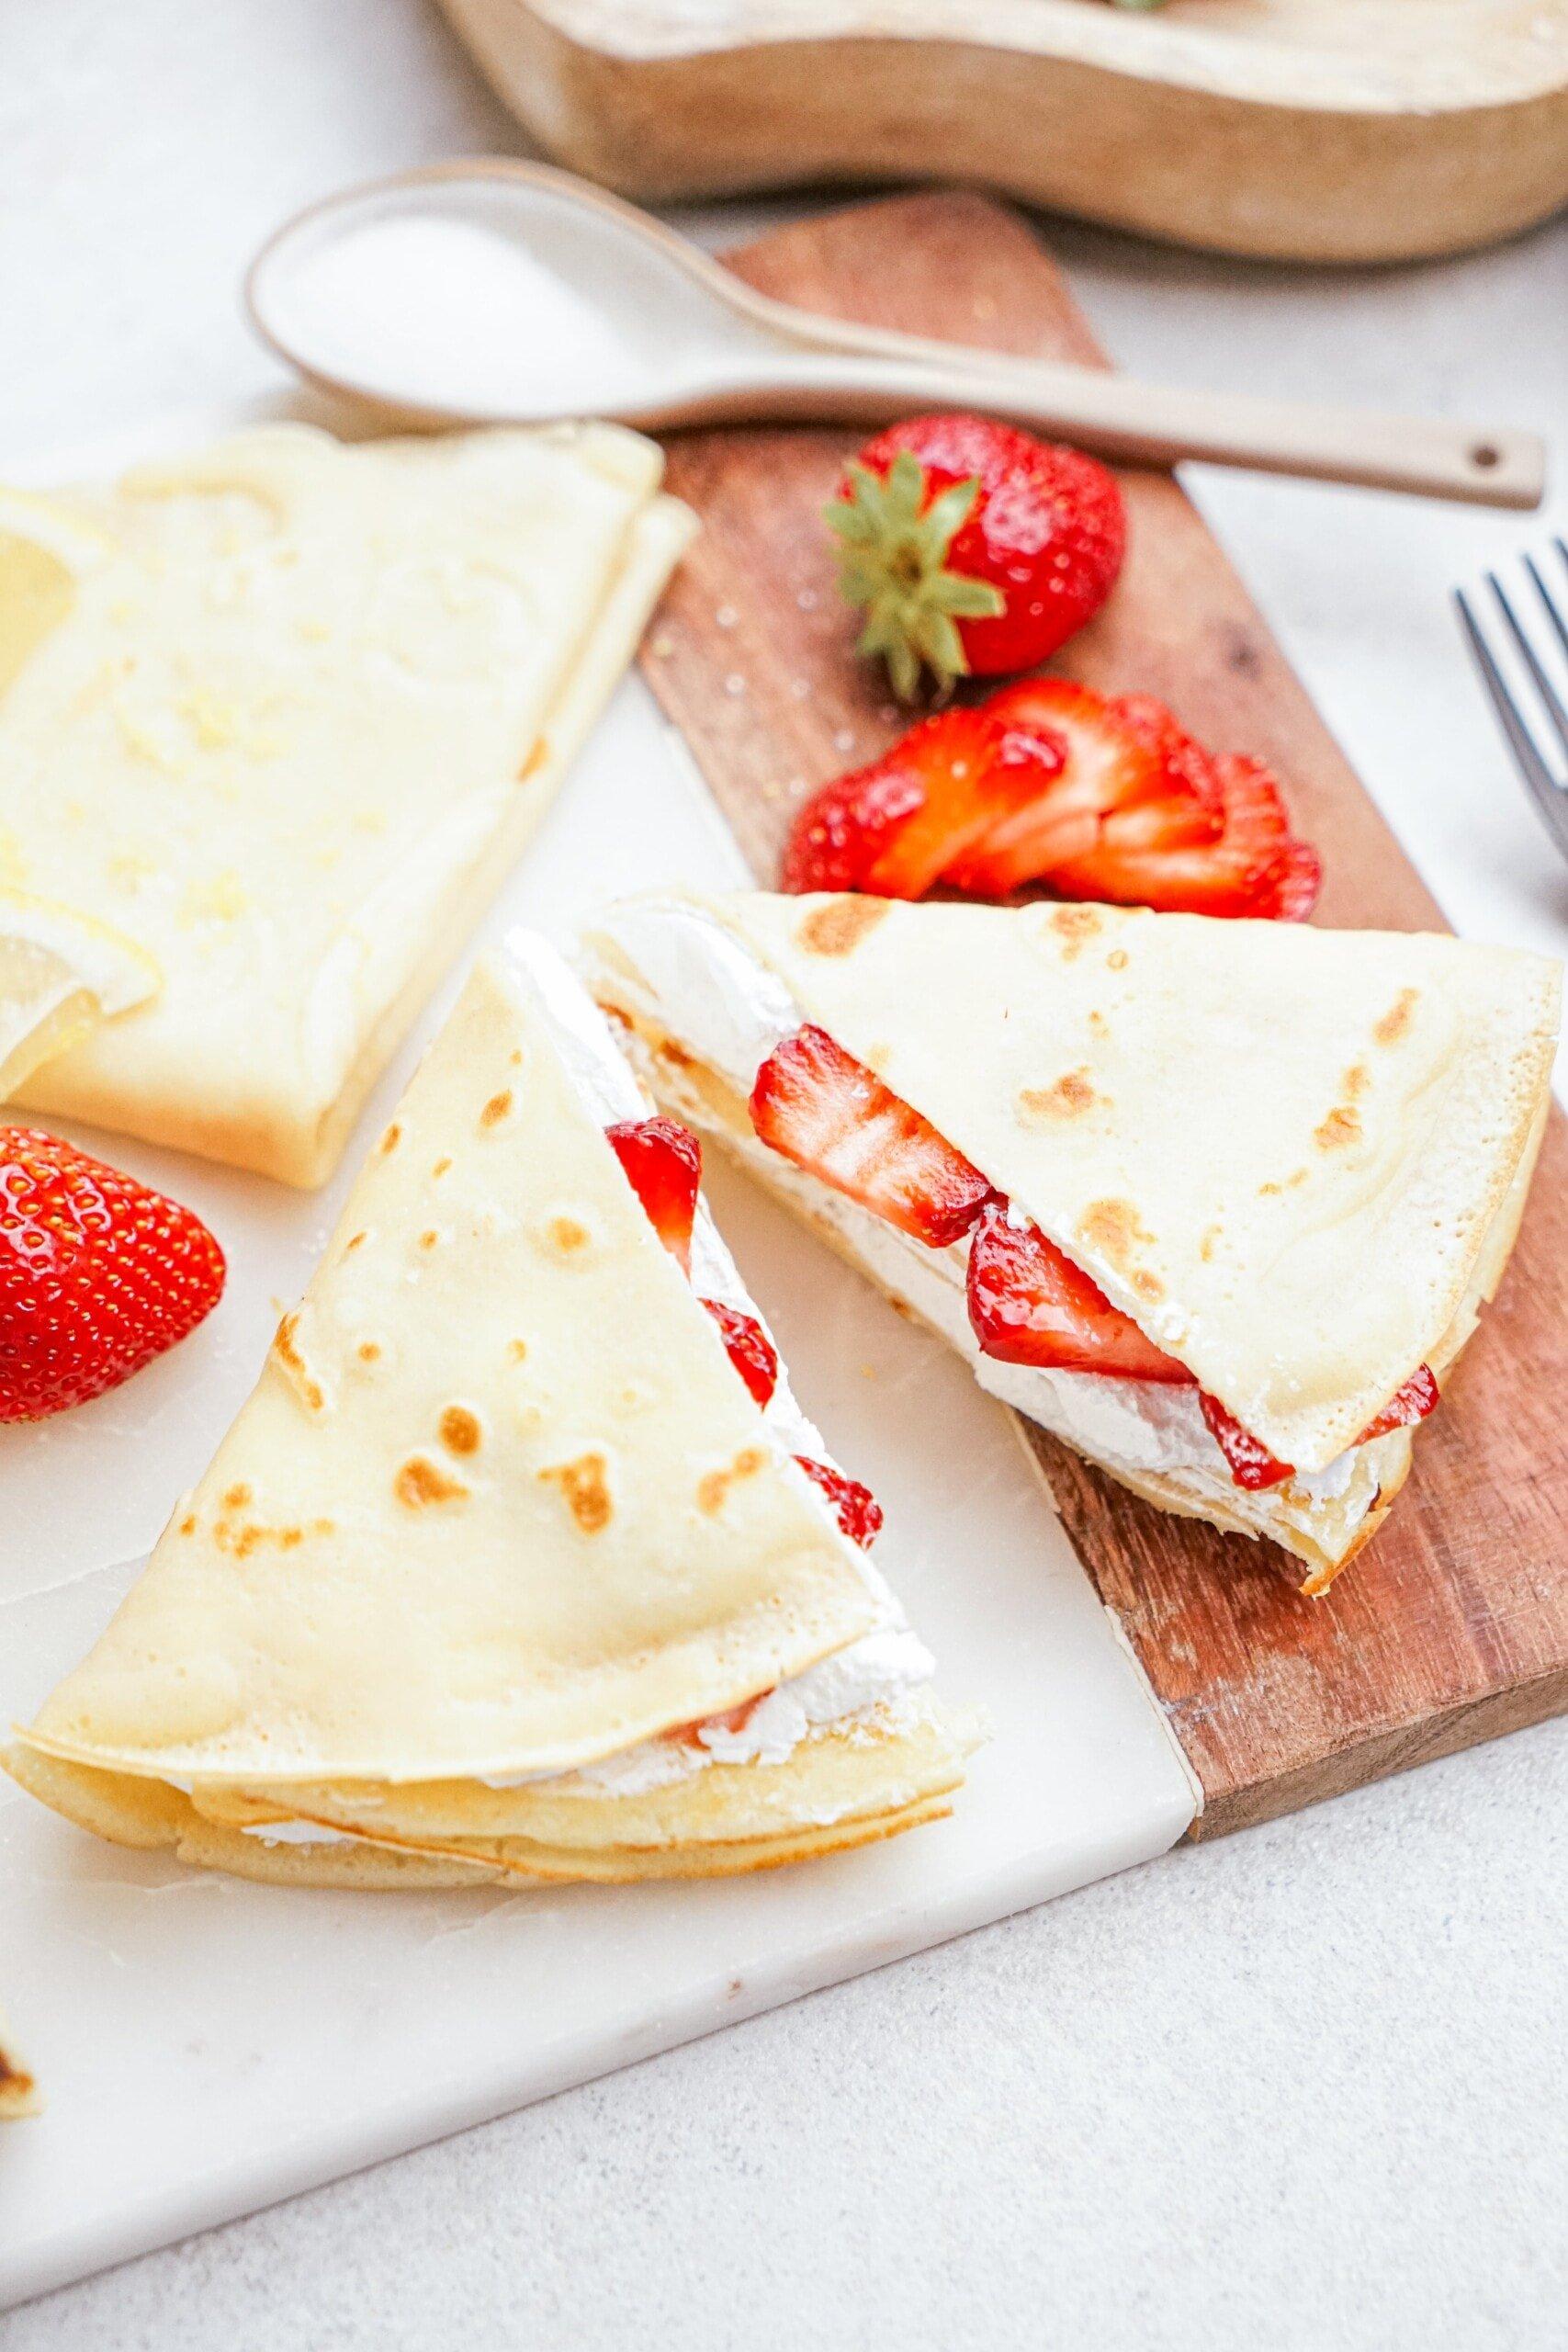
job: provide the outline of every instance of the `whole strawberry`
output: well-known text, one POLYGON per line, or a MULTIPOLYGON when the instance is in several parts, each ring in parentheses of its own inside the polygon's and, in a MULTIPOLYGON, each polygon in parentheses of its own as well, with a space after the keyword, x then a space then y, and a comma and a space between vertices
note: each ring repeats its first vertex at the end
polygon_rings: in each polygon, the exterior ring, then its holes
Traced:
POLYGON ((915 698, 926 670, 943 692, 961 675, 1016 673, 1043 662, 1096 613, 1117 578, 1125 550, 1125 515, 1116 481, 1099 461, 1072 448, 1044 444, 1021 430, 970 413, 908 419, 874 436, 851 463, 826 518, 841 541, 840 582, 847 599, 867 611, 859 650, 886 659, 894 692, 905 702, 915 698))
POLYGON ((225 1262, 217 1241, 194 1214, 59 1137, 35 1130, 0 1125, 0 1422, 30 1420, 65 1410, 115 1386, 188 1335, 217 1303, 224 1284, 225 1262))

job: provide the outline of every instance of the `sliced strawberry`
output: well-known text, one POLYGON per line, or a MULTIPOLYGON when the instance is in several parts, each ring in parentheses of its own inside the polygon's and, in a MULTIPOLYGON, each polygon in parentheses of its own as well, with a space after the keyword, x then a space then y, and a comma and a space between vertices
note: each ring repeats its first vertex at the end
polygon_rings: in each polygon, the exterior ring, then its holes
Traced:
POLYGON ((1189 1385, 1193 1378, 1184 1366, 1157 1348, 1129 1317, 1115 1308, 1091 1279, 1034 1227, 1010 1224, 1005 1202, 994 1201, 983 1211, 971 1248, 966 1282, 969 1319, 983 1352, 999 1362, 1189 1385))
POLYGON ((773 1687, 723 1713, 672 1726, 659 1736, 661 1739, 673 1745, 699 1748, 706 1745, 703 1737, 704 1733, 715 1729, 734 1735, 743 1730, 756 1710, 772 1692, 773 1687))
POLYGON ((952 707, 915 725, 879 761, 832 782, 803 808, 793 827, 783 862, 782 887, 788 892, 857 890, 886 898, 919 899, 983 833, 1037 797, 1062 767, 1060 740, 996 724, 987 711, 952 707))
POLYGON ((1437 1381, 1429 1367, 1422 1363, 1355 1441, 1358 1445, 1370 1443, 1400 1427, 1413 1426, 1431 1414, 1440 1398, 1437 1381))
POLYGON ((767 1334, 757 1318, 714 1299, 703 1299, 701 1303, 717 1326, 733 1365, 759 1407, 765 1408, 773 1394, 779 1375, 779 1357, 767 1334))
POLYGON ((691 1238, 701 1174, 701 1146, 690 1130, 668 1117, 657 1116, 638 1121, 619 1123, 606 1129, 607 1138, 663 1244, 689 1276, 691 1238))
POLYGON ((865 890, 870 871, 897 831, 925 808, 926 784, 916 769, 900 763, 890 758, 831 781, 802 807, 786 842, 781 872, 781 889, 791 894, 865 890))
MULTIPOLYGON (((1253 1491, 1269 1488, 1294 1476, 1293 1466, 1279 1460, 1208 1392, 1201 1392, 1200 1403, 1205 1422, 1224 1453, 1235 1485, 1253 1491)), ((1438 1401, 1438 1386, 1429 1368, 1422 1364, 1353 1442, 1357 1446, 1365 1445, 1400 1427, 1414 1425, 1432 1412, 1438 1401)))
MULTIPOLYGON (((1034 1227, 1010 1225, 1005 1202, 992 1201, 981 1216, 971 1248, 966 1288, 970 1323, 984 1353, 999 1362, 1195 1386, 1195 1375, 1149 1340, 1132 1319, 1115 1308, 1089 1276, 1034 1227)), ((1199 1405, 1206 1425, 1224 1453, 1235 1485, 1249 1492, 1268 1489, 1294 1476, 1293 1466, 1277 1457, 1208 1391, 1199 1390, 1199 1405)), ((1429 1369, 1423 1364, 1354 1442, 1359 1445, 1427 1417, 1438 1402, 1438 1385, 1429 1369)))
POLYGON ((28 1127, 0 1126, 0 1423, 38 1419, 77 1406, 117 1385, 188 1335, 216 1306, 225 1285, 225 1261, 220 1245, 194 1213, 64 1140, 28 1127))
POLYGON ((845 1052, 821 1028, 808 1024, 784 1040, 759 1069, 749 1104, 757 1136, 785 1158, 931 1248, 943 1248, 959 1239, 974 1223, 992 1191, 986 1179, 915 1110, 890 1091, 871 1070, 845 1052))
POLYGON ((1034 799, 979 837, 972 852, 943 869, 944 880, 978 897, 1004 897, 1034 882, 1051 883, 1062 865, 1094 852, 1109 815, 1136 813, 1144 835, 1156 821, 1163 833, 1175 829, 1183 840, 1212 839, 1219 824, 1218 794, 1205 765, 1187 756, 1196 751, 1161 706, 1148 699, 1115 701, 1072 681, 1049 678, 1028 681, 993 696, 986 711, 998 726, 1061 747, 1056 775, 1034 799))
POLYGON ((823 1462, 805 1455, 795 1455, 795 1460, 824 1495, 834 1510, 843 1533, 863 1548, 869 1548, 881 1530, 885 1514, 868 1487, 823 1462))
POLYGON ((1144 811, 1108 814, 1092 846, 1055 865, 1045 879, 1062 896, 1224 917, 1301 920, 1312 910, 1321 880, 1320 864, 1312 849, 1293 838, 1277 783, 1262 763, 1244 754, 1227 754, 1210 763, 1219 797, 1221 826, 1209 839, 1193 839, 1179 819, 1172 826, 1151 825, 1144 811))
POLYGON ((1271 1487, 1294 1476, 1293 1465, 1278 1460, 1259 1440, 1245 1429, 1211 1393, 1200 1390, 1199 1404, 1204 1421, 1226 1457, 1234 1485, 1247 1491, 1259 1491, 1271 1487))

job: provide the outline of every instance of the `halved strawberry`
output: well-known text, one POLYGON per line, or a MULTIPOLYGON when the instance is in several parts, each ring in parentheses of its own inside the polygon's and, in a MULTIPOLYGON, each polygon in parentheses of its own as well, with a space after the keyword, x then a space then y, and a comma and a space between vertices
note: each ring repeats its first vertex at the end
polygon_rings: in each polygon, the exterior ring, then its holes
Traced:
POLYGON ((1093 845, 1051 868, 1049 888, 1063 896, 1221 917, 1302 920, 1310 912, 1321 883, 1321 865, 1310 846, 1295 839, 1275 779, 1261 763, 1245 754, 1226 754, 1209 762, 1218 799, 1219 827, 1206 838, 1194 838, 1178 799, 1168 824, 1139 809, 1108 815, 1093 845))
POLYGON ((986 1179, 920 1115, 818 1026, 808 1024, 784 1040, 758 1070, 749 1106, 757 1136, 783 1156, 928 1246, 943 1248, 959 1239, 974 1223, 992 1191, 986 1179))
POLYGON ((1440 1398, 1437 1381, 1429 1367, 1422 1363, 1360 1434, 1356 1444, 1367 1444, 1400 1427, 1413 1426, 1432 1413, 1440 1398))
POLYGON ((661 1241, 689 1276, 691 1238, 701 1174, 701 1147, 695 1136, 679 1122, 656 1115, 643 1120, 619 1123, 606 1129, 607 1138, 661 1241))
POLYGON ((868 1548, 881 1530, 885 1514, 868 1487, 821 1461, 804 1455, 795 1455, 795 1462, 825 1496, 834 1510, 843 1533, 862 1547, 868 1548))
POLYGON ((225 1261, 217 1240, 192 1212, 64 1140, 34 1129, 0 1126, 0 1423, 36 1419, 67 1409, 114 1387, 189 1334, 215 1306, 224 1288, 225 1261))
POLYGON ((782 887, 790 893, 855 890, 887 898, 918 899, 984 834, 1012 812, 1031 805, 1061 769, 1064 754, 1058 739, 996 724, 986 710, 950 708, 922 721, 908 731, 881 759, 830 783, 802 808, 792 829, 783 862, 782 887))
POLYGON ((760 1408, 766 1408, 776 1387, 779 1373, 779 1356, 758 1319, 715 1299, 705 1299, 700 1302, 718 1327, 732 1364, 760 1408))
POLYGON ((1193 1374, 1148 1339, 1130 1317, 1115 1308, 1095 1283, 1033 1226, 1010 1223, 1007 1204, 994 1200, 983 1211, 971 1245, 967 1279, 969 1321, 984 1353, 999 1362, 1189 1385, 1193 1374))
POLYGON ((986 706, 987 714, 1005 731, 1059 747, 1055 776, 1034 798, 978 836, 971 852, 950 862, 942 878, 972 895, 998 899, 1042 880, 1051 885, 1064 863, 1092 854, 1111 812, 1139 812, 1145 833, 1156 817, 1162 828, 1177 827, 1188 840, 1213 838, 1219 822, 1218 791, 1201 767, 1177 757, 1177 746, 1195 751, 1159 704, 1148 699, 1115 701, 1072 681, 1043 677, 1005 689, 986 706))

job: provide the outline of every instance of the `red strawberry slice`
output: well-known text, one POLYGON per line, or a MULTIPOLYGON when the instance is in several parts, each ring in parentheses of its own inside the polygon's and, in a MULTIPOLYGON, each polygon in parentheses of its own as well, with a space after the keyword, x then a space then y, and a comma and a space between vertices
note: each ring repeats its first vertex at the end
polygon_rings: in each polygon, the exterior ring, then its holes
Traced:
POLYGON ((606 1129, 607 1138, 661 1242, 689 1276, 691 1239, 701 1174, 701 1147, 695 1136, 682 1125, 667 1117, 656 1116, 638 1121, 619 1123, 606 1129))
POLYGON ((1034 1227, 1010 1224, 1005 1202, 993 1201, 983 1212, 971 1246, 967 1280, 969 1320, 983 1351, 998 1362, 1190 1385, 1192 1374, 1148 1340, 1131 1317, 1117 1310, 1094 1282, 1034 1227))
MULTIPOLYGON (((971 1249, 967 1287, 969 1319, 983 1351, 996 1361, 1195 1386, 1194 1374, 1151 1342, 1132 1319, 1115 1308, 1092 1280, 1033 1227, 1010 1225, 1005 1203, 992 1202, 980 1218, 971 1249)), ((1294 1476, 1293 1465, 1280 1460, 1208 1391, 1199 1390, 1199 1405, 1205 1423, 1225 1456, 1235 1485, 1247 1491, 1266 1490, 1294 1476)), ((1437 1382, 1423 1364, 1354 1442, 1359 1445, 1427 1417, 1439 1401, 1437 1382)))
POLYGON ((1203 1419, 1224 1453, 1235 1485, 1247 1491, 1262 1491, 1293 1476, 1293 1466, 1278 1459, 1259 1440, 1243 1427, 1211 1393, 1200 1390, 1199 1402, 1203 1419))
POLYGON ((1019 726, 998 726, 987 712, 953 707, 917 724, 878 761, 832 782, 806 805, 796 818, 784 853, 781 886, 787 891, 861 891, 886 898, 917 899, 998 822, 1033 803, 1062 767, 1061 741, 1019 726))
POLYGON ((842 1532, 863 1548, 869 1548, 883 1526, 884 1514, 876 1499, 865 1486, 821 1461, 797 1454, 794 1459, 823 1494, 834 1510, 842 1532))
POLYGON ((959 1239, 971 1227, 992 1190, 986 1179, 915 1110, 890 1091, 869 1069, 846 1053, 821 1028, 808 1024, 783 1041, 759 1069, 749 1104, 757 1136, 785 1158, 931 1248, 943 1248, 959 1239))
POLYGON ((1218 793, 1202 766, 1173 757, 1176 742, 1193 751, 1159 704, 1112 701, 1089 688, 1066 680, 1037 679, 1002 691, 985 707, 998 725, 1060 746, 1056 775, 1035 798, 981 836, 968 855, 955 858, 942 872, 945 881, 977 897, 999 898, 1054 876, 1070 860, 1093 854, 1111 812, 1137 812, 1145 835, 1154 820, 1189 840, 1212 838, 1218 826, 1218 793))
MULTIPOLYGON (((1293 1465, 1280 1461, 1208 1392, 1200 1392, 1200 1405, 1206 1423, 1225 1454, 1235 1484, 1247 1491, 1271 1487, 1294 1475, 1293 1465)), ((1412 1426, 1429 1415, 1439 1400, 1438 1384, 1428 1366, 1422 1364, 1352 1442, 1357 1446, 1366 1445, 1401 1427, 1412 1426)))
POLYGON ((1062 896, 1222 917, 1301 921, 1311 911, 1321 884, 1321 865, 1310 846, 1294 839, 1277 783, 1263 763, 1244 754, 1227 754, 1210 762, 1220 804, 1220 828, 1209 839, 1195 838, 1180 824, 1151 823, 1144 810, 1108 814, 1095 844, 1054 866, 1048 887, 1062 896))
POLYGON ((187 1336, 218 1303, 225 1283, 225 1261, 216 1239, 190 1211, 61 1139, 29 1128, 0 1127, 0 1422, 30 1420, 68 1409, 114 1387, 187 1336))
POLYGON ((1355 1441, 1358 1445, 1370 1443, 1401 1427, 1415 1425, 1433 1412, 1439 1400, 1438 1385, 1429 1367, 1422 1363, 1355 1441))
POLYGON ((660 1735, 660 1739, 673 1745, 700 1749, 707 1745, 702 1734, 714 1728, 735 1736, 743 1730, 756 1710, 772 1692, 773 1687, 722 1713, 673 1726, 660 1735))
POLYGON ((758 1319, 715 1299, 704 1299, 701 1303, 718 1327, 732 1364, 760 1408, 766 1408, 774 1391, 779 1374, 779 1359, 771 1340, 758 1319))

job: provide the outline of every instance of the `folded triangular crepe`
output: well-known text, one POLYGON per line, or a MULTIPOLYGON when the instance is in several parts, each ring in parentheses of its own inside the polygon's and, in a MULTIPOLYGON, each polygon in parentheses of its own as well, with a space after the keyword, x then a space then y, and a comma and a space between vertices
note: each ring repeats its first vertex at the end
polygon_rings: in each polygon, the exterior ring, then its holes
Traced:
POLYGON ((35 2079, 21 2058, 6 2027, 4 2016, 0 2014, 0 2120, 12 2120, 36 2112, 39 2104, 35 2079))
POLYGON ((662 459, 654 445, 615 427, 587 425, 347 447, 302 425, 246 432, 181 461, 137 469, 112 490, 33 499, 0 492, 0 879, 125 935, 152 957, 161 987, 29 1078, 17 1100, 310 1186, 330 1175, 365 1096, 479 909, 505 876, 620 675, 692 524, 685 509, 656 494, 662 459))
MULTIPOLYGON (((536 1879, 619 1879, 755 1869, 880 1837, 945 1810, 965 1745, 925 1695, 931 1663, 846 1523, 865 1525, 870 1499, 833 1468, 780 1373, 764 1406, 729 1349, 753 1308, 700 1201, 684 1272, 658 1199, 623 1172, 650 1110, 589 999, 544 944, 513 933, 505 957, 482 962, 364 1168, 301 1306, 285 1317, 260 1385, 92 1656, 54 1692, 8 1765, 24 1786, 100 1834, 247 1874, 351 1884, 432 1884, 504 1871, 536 1879)), ((753 1369, 772 1352, 759 1321, 749 1340, 753 1369)), ((671 1123, 657 1121, 651 1146, 667 1158, 671 1123)))
POLYGON ((1431 935, 1359 933, 1055 904, 1009 910, 858 899, 657 895, 611 909, 587 942, 594 990, 626 1022, 632 1054, 661 1100, 727 1145, 882 1286, 963 1350, 984 1385, 1155 1502, 1242 1532, 1269 1535, 1307 1562, 1316 1589, 1373 1532, 1407 1472, 1413 1430, 1496 1285, 1514 1238, 1545 1114, 1559 1007, 1559 968, 1547 959, 1431 935), (933 1247, 875 1204, 895 1150, 864 1120, 859 1168, 847 1106, 818 1103, 817 1140, 795 1149, 779 1125, 775 1049, 805 1030, 818 1032, 975 1180, 933 1247), (1023 1255, 1060 1279, 1010 1326, 1023 1255), (1063 1298, 1082 1360, 1040 1322, 1063 1298), (1113 1329, 1120 1352, 1092 1352, 1113 1329))

